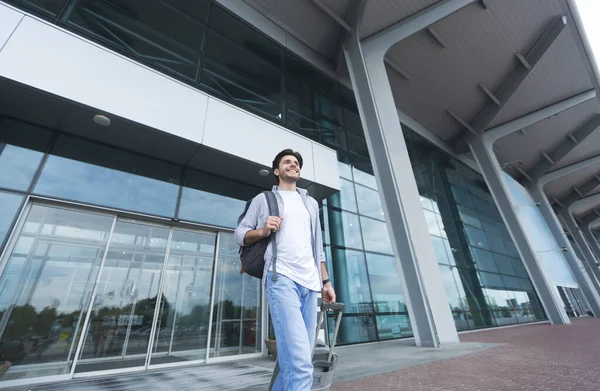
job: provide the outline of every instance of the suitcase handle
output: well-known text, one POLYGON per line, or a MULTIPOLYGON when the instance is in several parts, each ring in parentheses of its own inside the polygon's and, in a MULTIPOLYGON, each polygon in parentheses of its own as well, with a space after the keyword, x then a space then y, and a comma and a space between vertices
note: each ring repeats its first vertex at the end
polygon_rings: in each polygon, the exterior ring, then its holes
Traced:
POLYGON ((321 311, 338 311, 343 313, 345 306, 343 303, 328 303, 322 302, 321 307, 321 311))

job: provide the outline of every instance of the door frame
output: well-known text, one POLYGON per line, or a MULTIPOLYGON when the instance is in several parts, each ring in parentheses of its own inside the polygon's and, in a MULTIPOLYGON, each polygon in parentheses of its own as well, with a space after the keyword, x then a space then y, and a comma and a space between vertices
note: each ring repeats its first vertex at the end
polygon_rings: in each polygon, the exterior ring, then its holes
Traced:
MULTIPOLYGON (((0 389, 10 387, 62 381, 78 378, 85 378, 128 373, 137 373, 152 370, 234 361, 241 359, 258 358, 264 356, 266 352, 264 344, 260 342, 260 352, 243 355, 237 355, 213 358, 209 357, 212 332, 211 324, 214 319, 214 306, 217 272, 221 233, 233 233, 234 229, 157 216, 65 200, 61 200, 42 196, 28 195, 18 216, 17 221, 7 239, 5 248, 0 253, 0 277, 8 264, 6 258, 15 248, 19 234, 22 230, 29 212, 33 205, 38 205, 112 216, 113 220, 88 307, 80 338, 75 349, 75 354, 70 358, 71 366, 69 373, 58 375, 42 376, 4 381, 0 382, 0 389), (102 274, 114 229, 118 220, 124 220, 129 222, 160 226, 169 229, 169 234, 158 292, 159 296, 164 288, 165 269, 168 263, 169 252, 172 236, 174 229, 188 230, 194 232, 212 233, 216 235, 216 247, 214 258, 210 304, 209 324, 206 351, 205 359, 151 365, 150 361, 151 353, 155 341, 157 324, 156 324, 158 304, 155 309, 151 333, 144 366, 77 373, 75 371, 89 326, 90 309, 93 305, 93 299, 97 293, 98 281, 102 274)), ((264 289, 261 288, 261 341, 267 333, 267 317, 268 311, 264 289)))

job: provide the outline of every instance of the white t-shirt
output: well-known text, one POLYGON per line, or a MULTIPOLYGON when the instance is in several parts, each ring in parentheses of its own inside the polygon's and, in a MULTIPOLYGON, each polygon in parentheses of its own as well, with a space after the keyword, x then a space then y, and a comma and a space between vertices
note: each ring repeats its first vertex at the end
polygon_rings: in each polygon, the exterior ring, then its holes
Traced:
POLYGON ((300 194, 296 191, 283 191, 279 190, 284 205, 283 212, 283 221, 282 226, 277 235, 277 259, 276 264, 277 272, 282 274, 308 289, 315 291, 321 291, 318 272, 312 251, 311 224, 309 212, 300 194))

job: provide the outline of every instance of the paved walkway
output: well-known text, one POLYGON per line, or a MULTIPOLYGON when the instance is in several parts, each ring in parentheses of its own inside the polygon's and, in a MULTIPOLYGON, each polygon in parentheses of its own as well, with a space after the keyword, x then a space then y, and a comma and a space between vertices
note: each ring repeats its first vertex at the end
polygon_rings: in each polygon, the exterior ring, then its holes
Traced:
POLYGON ((490 349, 459 357, 398 370, 391 372, 363 378, 355 381, 333 384, 332 390, 348 391, 359 390, 404 390, 496 390, 575 390, 580 391, 589 390, 600 391, 600 319, 586 318, 573 321, 570 326, 552 326, 548 324, 541 324, 481 331, 472 333, 461 334, 460 340, 464 342, 500 343, 501 345, 490 349))
MULTIPOLYGON (((463 343, 438 349, 416 348, 412 340, 399 340, 341 347, 337 350, 341 361, 331 390, 347 391, 382 390, 424 391, 435 390, 572 390, 579 391, 600 389, 600 319, 587 318, 573 321, 571 326, 552 326, 547 323, 487 330, 460 334, 463 343)), ((215 364, 101 378, 74 380, 60 384, 15 388, 10 390, 57 391, 101 391, 167 390, 171 391, 230 390, 265 391, 273 365, 272 359, 255 359, 219 364, 215 364)))

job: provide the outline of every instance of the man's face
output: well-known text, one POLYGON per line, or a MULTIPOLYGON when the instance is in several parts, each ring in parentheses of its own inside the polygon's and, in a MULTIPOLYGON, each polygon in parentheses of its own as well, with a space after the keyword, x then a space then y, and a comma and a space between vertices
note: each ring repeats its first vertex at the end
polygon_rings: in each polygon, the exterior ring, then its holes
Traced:
POLYGON ((295 156, 289 155, 285 155, 281 160, 279 164, 279 168, 274 171, 274 174, 278 176, 281 181, 292 183, 297 181, 300 177, 300 166, 295 156))

